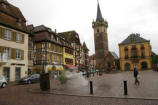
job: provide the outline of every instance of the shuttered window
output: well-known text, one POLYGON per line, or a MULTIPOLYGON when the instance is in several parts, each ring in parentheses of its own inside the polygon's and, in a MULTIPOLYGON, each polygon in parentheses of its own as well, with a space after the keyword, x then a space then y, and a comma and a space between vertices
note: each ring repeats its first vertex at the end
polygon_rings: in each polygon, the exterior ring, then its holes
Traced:
POLYGON ((11 55, 10 50, 10 48, 6 48, 8 47, 4 48, 4 52, 7 56, 8 60, 10 57, 10 53, 11 55))
POLYGON ((7 29, 5 31, 5 39, 7 40, 11 40, 11 31, 7 29))
POLYGON ((17 33, 16 36, 16 41, 18 42, 22 42, 22 35, 19 33, 17 33))
POLYGON ((16 59, 21 59, 21 51, 20 50, 16 50, 16 59))

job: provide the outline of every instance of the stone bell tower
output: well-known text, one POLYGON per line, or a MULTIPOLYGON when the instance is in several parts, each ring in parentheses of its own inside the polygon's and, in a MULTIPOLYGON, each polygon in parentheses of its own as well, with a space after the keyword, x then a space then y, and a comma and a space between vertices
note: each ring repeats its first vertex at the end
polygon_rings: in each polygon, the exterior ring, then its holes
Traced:
POLYGON ((95 21, 92 22, 92 26, 94 30, 94 39, 95 47, 96 63, 96 68, 101 69, 107 70, 108 58, 109 51, 108 46, 108 38, 107 34, 108 22, 105 20, 104 19, 102 16, 102 14, 100 8, 99 1, 98 3, 97 12, 97 16, 95 21))

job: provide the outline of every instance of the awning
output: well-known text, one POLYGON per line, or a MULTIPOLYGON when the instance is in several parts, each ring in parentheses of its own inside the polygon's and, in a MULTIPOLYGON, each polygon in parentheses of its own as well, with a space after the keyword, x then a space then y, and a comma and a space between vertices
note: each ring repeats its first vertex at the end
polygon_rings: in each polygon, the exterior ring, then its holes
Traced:
POLYGON ((64 70, 63 66, 56 66, 56 70, 59 71, 60 71, 64 70))
POLYGON ((41 71, 43 70, 43 67, 41 66, 35 66, 34 65, 33 70, 38 71, 38 70, 41 71))
POLYGON ((61 65, 52 65, 54 66, 50 66, 46 69, 49 71, 55 70, 60 71, 64 70, 63 66, 61 65))
POLYGON ((64 65, 68 68, 73 69, 77 69, 77 67, 73 65, 64 65))

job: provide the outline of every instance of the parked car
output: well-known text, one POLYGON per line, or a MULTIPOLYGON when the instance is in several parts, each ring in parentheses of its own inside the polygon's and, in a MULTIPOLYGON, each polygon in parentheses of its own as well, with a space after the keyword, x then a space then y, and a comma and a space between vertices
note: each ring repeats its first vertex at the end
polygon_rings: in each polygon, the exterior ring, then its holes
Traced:
POLYGON ((21 84, 28 84, 35 83, 39 82, 40 78, 40 74, 33 74, 31 75, 27 76, 29 77, 25 77, 21 79, 20 79, 18 83, 21 84))
POLYGON ((5 88, 7 85, 7 81, 5 77, 4 76, 0 76, 0 86, 1 88, 5 88))

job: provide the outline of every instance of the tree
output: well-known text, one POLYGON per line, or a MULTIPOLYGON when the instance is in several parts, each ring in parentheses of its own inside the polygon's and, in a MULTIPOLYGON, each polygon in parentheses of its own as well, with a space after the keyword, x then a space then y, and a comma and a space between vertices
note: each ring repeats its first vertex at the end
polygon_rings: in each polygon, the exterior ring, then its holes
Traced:
POLYGON ((157 69, 158 67, 158 55, 154 55, 152 58, 152 63, 153 69, 157 69))

